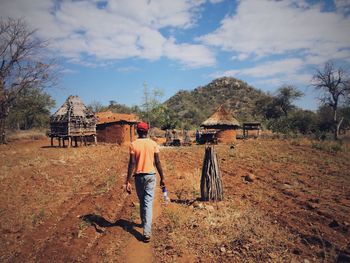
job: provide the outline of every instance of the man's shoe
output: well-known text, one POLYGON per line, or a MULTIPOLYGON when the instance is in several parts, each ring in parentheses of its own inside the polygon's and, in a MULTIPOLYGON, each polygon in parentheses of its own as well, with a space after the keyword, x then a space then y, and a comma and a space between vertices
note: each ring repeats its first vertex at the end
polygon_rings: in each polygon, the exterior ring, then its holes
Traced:
POLYGON ((145 243, 149 243, 151 238, 150 236, 146 235, 144 235, 143 238, 143 242, 145 243))

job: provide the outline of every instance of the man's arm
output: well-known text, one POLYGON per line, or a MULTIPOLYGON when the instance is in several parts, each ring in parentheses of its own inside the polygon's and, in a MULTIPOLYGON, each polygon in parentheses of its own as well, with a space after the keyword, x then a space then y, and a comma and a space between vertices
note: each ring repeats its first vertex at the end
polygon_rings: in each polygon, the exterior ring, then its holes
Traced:
POLYGON ((130 182, 131 180, 132 174, 134 170, 136 163, 135 155, 134 154, 130 154, 128 166, 128 169, 126 181, 126 191, 129 193, 131 193, 131 186, 130 182))
POLYGON ((165 183, 164 176, 161 164, 159 157, 159 155, 160 154, 156 153, 154 155, 155 164, 160 176, 160 186, 165 186, 165 183))

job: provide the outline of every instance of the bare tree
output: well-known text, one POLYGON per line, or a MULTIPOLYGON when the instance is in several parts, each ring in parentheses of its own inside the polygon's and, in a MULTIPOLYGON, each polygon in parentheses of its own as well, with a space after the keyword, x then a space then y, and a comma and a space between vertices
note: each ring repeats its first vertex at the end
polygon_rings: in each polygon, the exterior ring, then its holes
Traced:
POLYGON ((35 37, 35 32, 28 29, 24 21, 20 19, 13 19, 9 18, 5 20, 0 18, 0 144, 6 143, 5 132, 5 121, 11 109, 15 104, 17 99, 21 93, 28 89, 37 88, 44 88, 53 83, 53 75, 51 71, 53 63, 44 61, 43 55, 48 43, 35 37))
MULTIPOLYGON (((93 101, 87 106, 89 109, 95 113, 99 112, 104 110, 105 107, 98 101, 94 101, 96 100, 93 101)), ((111 104, 109 105, 112 105, 117 104, 115 103, 111 104)))
POLYGON ((327 62, 325 65, 323 70, 317 70, 317 71, 313 78, 314 82, 314 87, 324 92, 321 98, 322 103, 331 107, 333 112, 333 119, 334 139, 336 140, 338 139, 339 131, 343 118, 338 119, 338 108, 342 98, 345 99, 348 95, 350 91, 350 82, 346 77, 344 71, 340 68, 336 69, 332 62, 327 62))
POLYGON ((160 88, 155 88, 151 90, 150 91, 146 82, 144 82, 143 87, 143 101, 142 108, 144 112, 143 117, 148 123, 151 128, 151 121, 153 125, 153 120, 159 116, 154 116, 153 112, 156 108, 160 106, 161 104, 159 100, 163 96, 163 92, 160 88))

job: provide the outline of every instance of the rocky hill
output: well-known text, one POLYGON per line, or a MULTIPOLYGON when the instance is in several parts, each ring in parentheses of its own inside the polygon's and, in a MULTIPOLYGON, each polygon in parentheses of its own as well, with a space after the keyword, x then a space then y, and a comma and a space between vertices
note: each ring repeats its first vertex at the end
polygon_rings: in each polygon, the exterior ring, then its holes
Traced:
POLYGON ((229 77, 223 77, 214 80, 205 86, 201 86, 191 91, 180 91, 165 102, 165 105, 171 110, 174 115, 173 116, 183 123, 192 126, 197 126, 214 112, 216 108, 223 104, 227 106, 234 114, 239 121, 255 120, 258 118, 255 113, 256 105, 256 101, 268 96, 267 94, 250 86, 246 83, 237 79, 229 77))

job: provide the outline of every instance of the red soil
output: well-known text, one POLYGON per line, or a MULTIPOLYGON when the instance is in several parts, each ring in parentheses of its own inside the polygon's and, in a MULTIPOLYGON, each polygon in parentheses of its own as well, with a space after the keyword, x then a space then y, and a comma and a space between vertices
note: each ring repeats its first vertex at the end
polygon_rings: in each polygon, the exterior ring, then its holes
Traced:
POLYGON ((225 201, 215 204, 198 205, 200 172, 204 154, 204 146, 197 146, 161 149, 161 159, 167 178, 167 184, 173 203, 159 207, 159 218, 155 220, 153 241, 148 245, 138 242, 142 231, 131 224, 139 221, 135 194, 128 196, 123 190, 128 158, 128 148, 109 144, 65 149, 48 147, 49 140, 34 141, 22 141, 0 146, 0 197, 1 233, 0 262, 7 262, 118 262, 133 261, 131 254, 140 259, 162 262, 176 261, 181 262, 289 261, 302 262, 306 259, 313 262, 349 259, 350 247, 349 223, 350 205, 350 161, 349 148, 335 154, 315 149, 309 143, 274 140, 258 140, 238 141, 238 145, 233 149, 228 145, 216 146, 225 194, 225 201), (257 178, 252 182, 247 182, 244 177, 253 173, 257 178))

